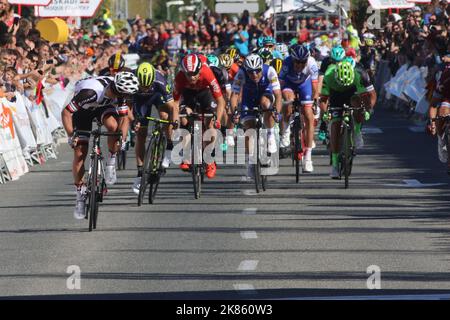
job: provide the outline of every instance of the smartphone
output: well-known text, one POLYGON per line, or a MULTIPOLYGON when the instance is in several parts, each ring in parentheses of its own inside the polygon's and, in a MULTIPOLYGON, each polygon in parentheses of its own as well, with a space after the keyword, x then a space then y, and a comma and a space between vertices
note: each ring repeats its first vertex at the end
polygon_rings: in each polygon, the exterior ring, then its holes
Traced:
POLYGON ((13 24, 16 25, 19 23, 20 17, 14 17, 13 24))
POLYGON ((53 64, 54 62, 54 60, 52 59, 50 59, 46 61, 46 64, 53 64))

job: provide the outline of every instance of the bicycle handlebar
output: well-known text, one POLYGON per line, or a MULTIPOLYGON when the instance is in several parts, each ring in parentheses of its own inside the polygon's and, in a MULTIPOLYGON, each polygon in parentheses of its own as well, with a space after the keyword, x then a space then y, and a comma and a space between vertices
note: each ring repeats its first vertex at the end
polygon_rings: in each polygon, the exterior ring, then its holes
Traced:
POLYGON ((75 130, 74 132, 76 135, 81 134, 87 134, 97 136, 115 136, 119 137, 122 136, 122 132, 121 131, 117 132, 102 132, 98 129, 96 129, 91 131, 83 130, 75 130))

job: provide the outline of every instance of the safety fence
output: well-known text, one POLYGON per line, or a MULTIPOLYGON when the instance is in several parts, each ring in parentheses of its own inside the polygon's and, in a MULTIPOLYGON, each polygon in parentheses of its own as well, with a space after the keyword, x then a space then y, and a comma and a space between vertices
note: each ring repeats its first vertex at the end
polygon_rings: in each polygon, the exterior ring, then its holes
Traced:
POLYGON ((427 81, 428 67, 422 67, 412 66, 409 64, 403 64, 393 76, 391 72, 388 61, 382 60, 379 63, 374 83, 376 91, 378 95, 378 106, 387 106, 397 111, 402 112, 414 117, 418 120, 425 120, 427 116, 427 112, 429 105, 429 93, 427 81))
POLYGON ((58 154, 57 148, 58 140, 66 136, 61 123, 61 112, 64 107, 73 94, 73 84, 69 83, 65 88, 58 84, 50 86, 43 90, 43 99, 38 103, 29 99, 16 91, 14 102, 9 101, 5 98, 0 98, 0 183, 17 180, 21 176, 29 172, 29 168, 35 165, 43 164, 49 159, 56 159, 58 154))

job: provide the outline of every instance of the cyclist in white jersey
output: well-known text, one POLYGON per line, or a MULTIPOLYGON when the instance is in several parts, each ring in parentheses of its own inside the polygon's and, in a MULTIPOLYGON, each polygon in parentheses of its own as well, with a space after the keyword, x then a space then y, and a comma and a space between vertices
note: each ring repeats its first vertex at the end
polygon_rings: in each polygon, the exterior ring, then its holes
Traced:
MULTIPOLYGON (((127 101, 129 97, 138 91, 138 80, 131 72, 119 72, 114 78, 110 77, 97 77, 81 80, 76 83, 74 95, 71 101, 63 110, 61 114, 62 118, 62 122, 69 138, 69 144, 74 150, 74 157, 72 171, 77 193, 77 201, 73 216, 77 219, 83 219, 85 216, 84 210, 86 197, 86 188, 84 185, 83 178, 85 171, 84 163, 88 153, 89 134, 81 134, 74 136, 75 130, 92 131, 92 121, 96 119, 101 122, 108 132, 115 132, 122 131, 122 145, 125 140, 128 132, 128 108, 127 101)), ((115 162, 115 156, 120 147, 117 137, 108 137, 108 146, 110 153, 105 170, 105 180, 107 184, 114 184, 116 181, 115 162)))

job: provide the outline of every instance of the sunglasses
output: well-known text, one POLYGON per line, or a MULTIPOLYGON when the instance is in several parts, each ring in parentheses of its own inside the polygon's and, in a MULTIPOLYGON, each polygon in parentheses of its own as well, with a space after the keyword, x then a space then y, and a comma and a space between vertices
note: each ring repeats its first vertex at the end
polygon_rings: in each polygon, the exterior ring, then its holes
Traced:
POLYGON ((262 69, 257 69, 255 70, 247 70, 247 73, 250 74, 256 74, 254 75, 261 73, 262 71, 262 69))

